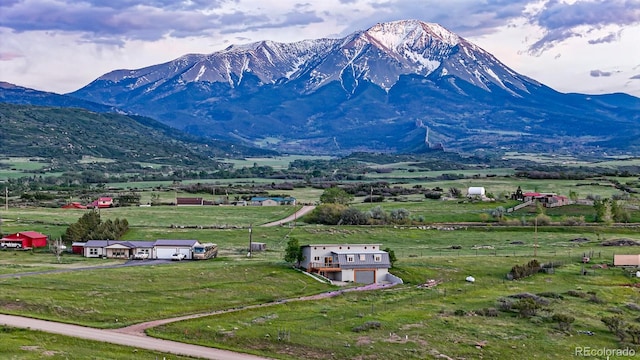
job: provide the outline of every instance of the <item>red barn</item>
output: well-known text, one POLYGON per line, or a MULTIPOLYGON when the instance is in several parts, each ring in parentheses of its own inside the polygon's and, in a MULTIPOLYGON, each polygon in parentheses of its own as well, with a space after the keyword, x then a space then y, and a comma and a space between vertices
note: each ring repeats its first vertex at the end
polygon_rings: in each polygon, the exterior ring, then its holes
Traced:
POLYGON ((5 248, 9 247, 20 248, 30 248, 43 247, 47 246, 47 235, 42 234, 34 231, 26 231, 8 235, 0 239, 0 245, 5 248))

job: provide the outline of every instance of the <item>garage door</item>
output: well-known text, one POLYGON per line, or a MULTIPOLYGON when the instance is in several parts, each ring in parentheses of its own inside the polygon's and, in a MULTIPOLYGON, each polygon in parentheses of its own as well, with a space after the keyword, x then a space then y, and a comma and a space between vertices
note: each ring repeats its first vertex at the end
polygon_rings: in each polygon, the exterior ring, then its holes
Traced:
POLYGON ((375 271, 373 270, 356 270, 355 273, 355 282, 358 283, 366 284, 370 284, 375 282, 375 271))
POLYGON ((168 248, 170 247, 164 248, 165 247, 161 248, 156 248, 156 255, 157 259, 171 259, 172 254, 177 253, 182 253, 185 255, 185 259, 190 259, 192 258, 191 253, 191 248, 184 248, 176 247, 168 248))

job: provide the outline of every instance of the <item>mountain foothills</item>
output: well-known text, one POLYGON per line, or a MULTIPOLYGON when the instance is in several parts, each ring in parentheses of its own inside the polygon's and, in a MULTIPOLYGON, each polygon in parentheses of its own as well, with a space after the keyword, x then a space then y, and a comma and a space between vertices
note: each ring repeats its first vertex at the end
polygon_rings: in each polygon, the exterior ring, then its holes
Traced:
POLYGON ((82 101, 149 117, 186 132, 287 152, 325 154, 346 154, 356 151, 423 152, 433 148, 443 148, 464 153, 513 151, 544 152, 594 155, 632 153, 640 151, 640 99, 626 94, 590 95, 560 93, 507 67, 488 52, 438 25, 414 20, 405 20, 379 24, 339 39, 321 39, 287 43, 266 41, 231 47, 207 55, 189 54, 167 63, 134 70, 117 70, 104 75, 67 96, 82 101))
POLYGON ((198 167, 217 168, 215 158, 223 157, 256 156, 274 155, 271 151, 240 146, 226 142, 189 135, 149 118, 138 116, 109 113, 97 113, 83 109, 75 108, 48 107, 0 103, 0 154, 7 156, 16 156, 53 159, 52 170, 69 168, 71 164, 76 164, 83 159, 104 159, 97 162, 112 162, 129 169, 139 167, 146 163, 161 165, 180 165, 191 168, 198 167))

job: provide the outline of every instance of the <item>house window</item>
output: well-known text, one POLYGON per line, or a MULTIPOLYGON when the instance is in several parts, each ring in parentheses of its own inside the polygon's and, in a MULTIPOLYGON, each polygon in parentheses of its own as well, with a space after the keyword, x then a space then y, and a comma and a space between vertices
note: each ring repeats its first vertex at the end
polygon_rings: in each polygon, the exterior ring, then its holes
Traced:
POLYGON ((347 255, 347 262, 354 262, 354 255, 347 255))
POLYGON ((89 250, 89 254, 92 255, 98 255, 98 249, 94 248, 90 248, 89 250))
POLYGON ((364 254, 360 254, 360 261, 364 262, 366 259, 366 255, 364 254))
POLYGON ((375 254, 374 257, 374 262, 381 262, 381 255, 379 254, 375 254))
POLYGON ((314 261, 319 261, 320 259, 320 257, 319 256, 315 256, 314 259, 314 261))

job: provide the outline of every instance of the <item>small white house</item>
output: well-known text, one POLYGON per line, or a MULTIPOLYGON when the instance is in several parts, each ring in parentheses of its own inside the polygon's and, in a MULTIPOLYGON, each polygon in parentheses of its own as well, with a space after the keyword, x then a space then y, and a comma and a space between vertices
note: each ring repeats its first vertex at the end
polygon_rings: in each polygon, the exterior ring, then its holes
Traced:
POLYGON ((484 198, 485 196, 485 188, 483 187, 470 187, 468 188, 467 197, 477 197, 484 198))

